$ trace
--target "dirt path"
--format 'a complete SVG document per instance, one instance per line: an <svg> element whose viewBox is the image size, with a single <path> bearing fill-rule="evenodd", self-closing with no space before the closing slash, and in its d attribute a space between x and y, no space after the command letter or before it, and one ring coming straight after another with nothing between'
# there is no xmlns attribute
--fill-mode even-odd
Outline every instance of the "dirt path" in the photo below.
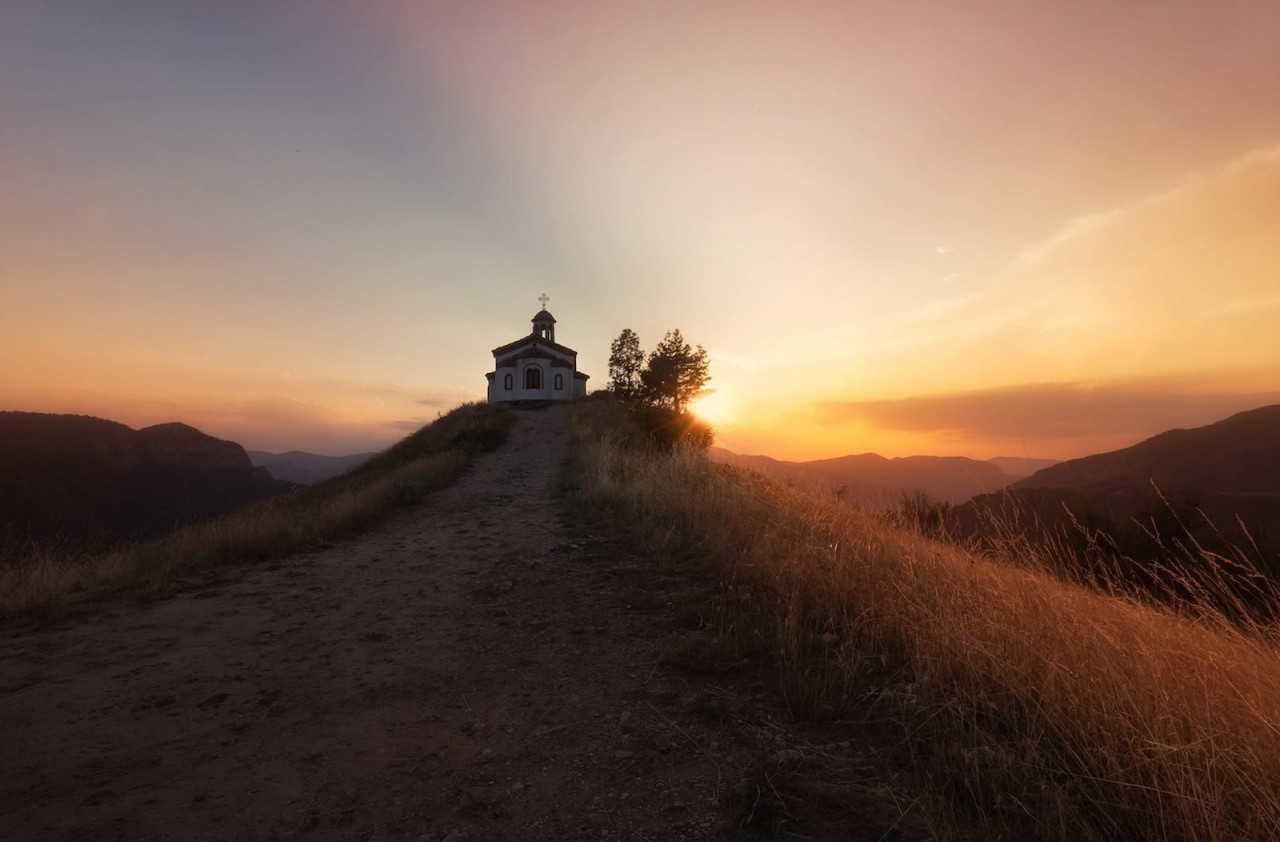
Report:
<svg viewBox="0 0 1280 842"><path fill-rule="evenodd" d="M446 840L711 839L726 825L723 795L781 743L768 706L659 666L664 648L681 631L676 607L685 584L645 569L634 556L565 522L556 491L570 443L561 409L522 413L505 448L480 459L461 481L354 541L264 566L226 570L152 606L121 601L61 626L4 630L0 646L0 839L387 839ZM725 728L745 704L753 727Z"/></svg>

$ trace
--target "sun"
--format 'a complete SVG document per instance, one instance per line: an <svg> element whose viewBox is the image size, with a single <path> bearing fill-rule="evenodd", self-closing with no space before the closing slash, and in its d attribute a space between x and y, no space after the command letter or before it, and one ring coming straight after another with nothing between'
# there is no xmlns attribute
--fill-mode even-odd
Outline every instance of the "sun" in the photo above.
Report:
<svg viewBox="0 0 1280 842"><path fill-rule="evenodd" d="M705 421L714 424L723 424L731 421L734 416L734 406L731 398L721 391L714 391L695 400L689 407L690 411Z"/></svg>

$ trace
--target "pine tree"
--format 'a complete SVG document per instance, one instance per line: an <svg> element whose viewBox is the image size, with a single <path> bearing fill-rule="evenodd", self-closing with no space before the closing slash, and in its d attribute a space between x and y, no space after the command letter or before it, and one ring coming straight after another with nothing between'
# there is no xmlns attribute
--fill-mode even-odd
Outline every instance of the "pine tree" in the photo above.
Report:
<svg viewBox="0 0 1280 842"><path fill-rule="evenodd" d="M637 333L626 327L612 343L608 366L610 390L621 399L632 400L641 397L641 373L644 362L644 356Z"/></svg>
<svg viewBox="0 0 1280 842"><path fill-rule="evenodd" d="M651 403L682 413L689 401L705 393L705 385L710 380L708 354L701 345L694 348L687 343L678 328L668 332L649 357L646 367L640 374L643 396Z"/></svg>

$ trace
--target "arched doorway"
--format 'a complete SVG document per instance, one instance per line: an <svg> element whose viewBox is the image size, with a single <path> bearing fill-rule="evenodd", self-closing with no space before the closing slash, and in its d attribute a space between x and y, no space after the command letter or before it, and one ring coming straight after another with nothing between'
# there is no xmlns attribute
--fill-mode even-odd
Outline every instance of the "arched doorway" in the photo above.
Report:
<svg viewBox="0 0 1280 842"><path fill-rule="evenodd" d="M528 366L525 371L525 379L524 388L531 390L542 389L542 375L540 367L536 366Z"/></svg>

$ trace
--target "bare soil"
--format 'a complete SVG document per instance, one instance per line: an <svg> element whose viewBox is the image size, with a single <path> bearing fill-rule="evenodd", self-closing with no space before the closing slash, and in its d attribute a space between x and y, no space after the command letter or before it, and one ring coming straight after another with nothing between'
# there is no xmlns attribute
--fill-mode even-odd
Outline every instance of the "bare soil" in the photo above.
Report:
<svg viewBox="0 0 1280 842"><path fill-rule="evenodd" d="M928 835L886 767L884 746L867 723L796 724L767 676L731 665L692 670L686 656L716 584L667 560L650 559L578 523L560 489L571 444L562 409L522 412L504 448L481 458L457 483L351 541L264 565L232 567L189 580L163 599L116 598L78 616L0 629L0 839L274 839L549 840L754 838L906 839Z"/></svg>

